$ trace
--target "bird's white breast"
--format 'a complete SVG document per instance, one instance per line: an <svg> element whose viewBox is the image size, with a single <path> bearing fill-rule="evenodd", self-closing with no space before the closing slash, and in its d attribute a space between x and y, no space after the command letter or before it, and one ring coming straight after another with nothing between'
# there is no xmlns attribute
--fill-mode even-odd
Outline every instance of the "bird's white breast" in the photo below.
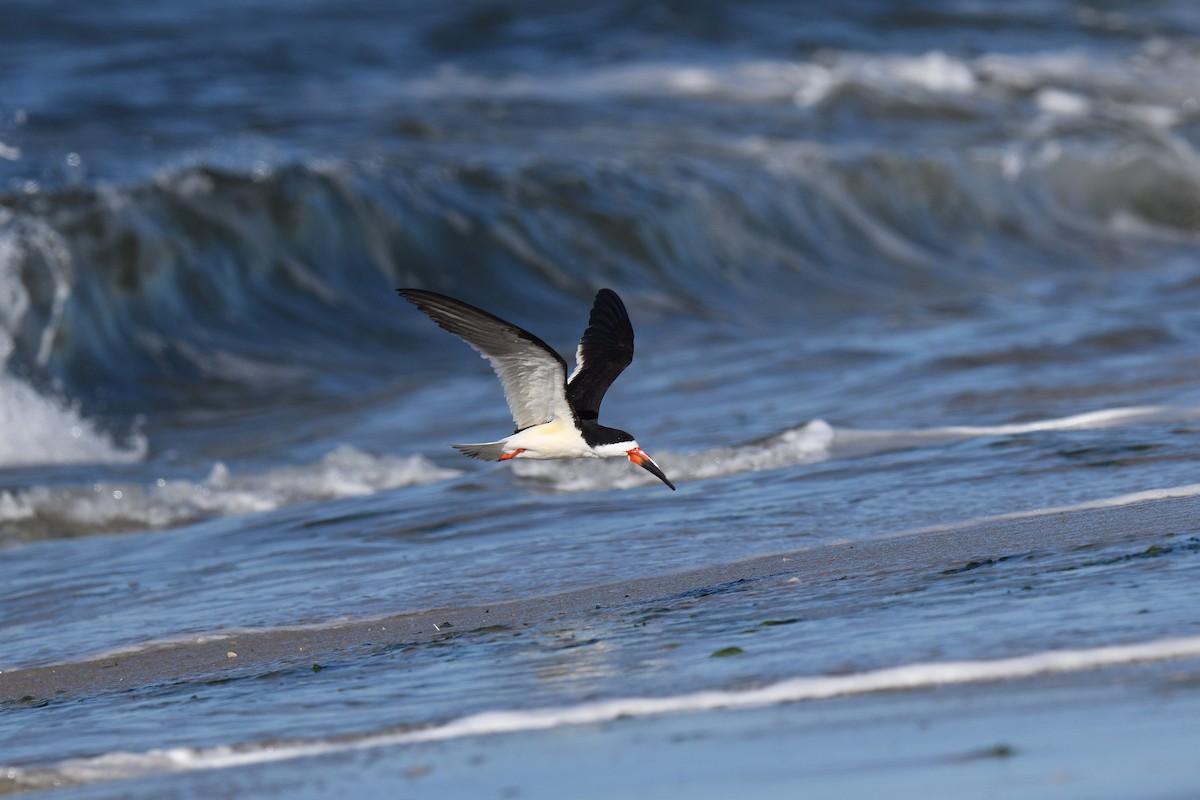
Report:
<svg viewBox="0 0 1200 800"><path fill-rule="evenodd" d="M592 457L597 456L587 444L573 423L555 419L550 422L530 427L511 436L506 439L506 450L519 449L525 451L518 454L515 458L550 459Z"/></svg>

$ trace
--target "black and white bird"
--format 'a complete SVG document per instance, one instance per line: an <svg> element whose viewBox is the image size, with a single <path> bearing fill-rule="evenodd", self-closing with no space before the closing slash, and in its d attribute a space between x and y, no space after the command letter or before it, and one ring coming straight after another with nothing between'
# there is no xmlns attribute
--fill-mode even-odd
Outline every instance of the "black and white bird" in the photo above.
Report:
<svg viewBox="0 0 1200 800"><path fill-rule="evenodd" d="M417 307L442 328L462 339L489 361L501 383L516 426L514 434L495 442L452 445L465 455L489 461L504 461L516 458L551 459L623 457L651 472L674 491L675 487L630 433L598 424L598 412L606 391L633 359L634 334L625 306L614 291L602 288L596 295L587 327L576 350L576 368L568 377L566 361L540 338L485 311L445 295L417 289L397 289L398 293Z"/></svg>

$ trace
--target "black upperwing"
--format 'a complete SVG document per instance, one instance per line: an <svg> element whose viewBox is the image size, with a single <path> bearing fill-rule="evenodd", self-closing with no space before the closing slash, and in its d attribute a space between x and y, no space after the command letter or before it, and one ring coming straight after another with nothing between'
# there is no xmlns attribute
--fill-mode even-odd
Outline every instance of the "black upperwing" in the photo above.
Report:
<svg viewBox="0 0 1200 800"><path fill-rule="evenodd" d="M596 420L602 399L610 386L634 358L634 335L631 323L624 305L616 293L609 289L601 289L596 296L587 327L576 351L576 368L568 380L567 399L580 419Z"/></svg>

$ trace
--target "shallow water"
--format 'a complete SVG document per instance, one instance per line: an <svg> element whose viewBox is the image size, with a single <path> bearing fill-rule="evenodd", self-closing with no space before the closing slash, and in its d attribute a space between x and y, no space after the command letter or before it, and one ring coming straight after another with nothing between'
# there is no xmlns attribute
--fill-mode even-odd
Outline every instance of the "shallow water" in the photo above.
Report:
<svg viewBox="0 0 1200 800"><path fill-rule="evenodd" d="M4 788L163 796L212 790L271 795L345 787L359 794L555 794L594 745L621 769L588 789L595 794L746 785L748 770L693 766L779 734L814 760L751 761L765 797L804 787L869 792L873 777L909 792L963 790L946 762L1004 743L997 757L967 758L968 785L1056 786L1046 736L1003 711L1007 696L1069 739L1114 719L1136 724L1161 767L1110 783L1169 797L1187 786L1174 749L1200 733L1162 714L1164 689L1185 708L1198 654L1170 648L1195 637L1200 363L1200 169L1196 154L1200 16L1188 3L1096 7L1048 0L989 10L961 2L817 4L800 19L786 3L674 6L505 4L289 6L265 0L236 6L21 4L0 53L0 71L12 77L0 103L0 689ZM679 487L675 494L629 463L470 462L445 443L497 439L512 426L488 366L394 295L409 284L445 292L496 312L571 355L597 287L612 286L627 302L637 334L637 358L604 401L604 422L632 431ZM653 702L909 668L934 676L945 662L1005 663L1110 647L1149 648L1142 667L1083 658L1053 679L996 672L945 691L937 679L830 700L775 696L753 711L687 705L660 718L640 707L592 720L585 710L622 697ZM1116 744L1063 749L1067 790L1092 797ZM520 714L542 709L552 728L440 734L476 713ZM815 732L825 722L866 744L848 761ZM894 750L919 720L934 719L929 749ZM519 760L549 747L567 766L544 775ZM652 765L640 750L684 742ZM762 575L746 566L767 553L781 559ZM482 619L506 607L503 627Z"/></svg>

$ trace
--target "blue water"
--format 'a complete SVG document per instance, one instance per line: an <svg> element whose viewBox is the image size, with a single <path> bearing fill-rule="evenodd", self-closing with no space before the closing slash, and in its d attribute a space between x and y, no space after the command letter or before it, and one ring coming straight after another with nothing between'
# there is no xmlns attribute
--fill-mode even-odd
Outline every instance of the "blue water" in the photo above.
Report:
<svg viewBox="0 0 1200 800"><path fill-rule="evenodd" d="M1196 454L1200 445L1200 12L1191 3L957 2L645 3L159 3L14 3L6 11L0 59L0 676L164 646L158 672L121 692L73 683L0 705L0 778L15 790L77 784L69 793L285 795L322 777L367 797L409 790L451 796L562 796L564 772L458 770L450 765L521 758L554 731L292 754L282 766L226 766L215 753L375 740L393 729L428 731L476 712L577 708L595 700L732 692L796 678L1171 641L1197 635ZM1034 727L1077 732L1124 717L1166 755L1200 742L1200 730L1165 722L1155 697L1197 670L1194 658L1151 669L1078 667L1077 681L1013 682L1013 698L1047 710L1041 723L1005 728L1002 685L956 688L967 710L929 745L939 756L884 753L924 718L943 719L936 681L902 699L888 692L739 713L705 709L665 721L619 720L605 730L604 757L631 767L594 791L669 797L669 785L745 786L749 766L687 770L685 758L640 759L655 746L680 741L713 764L774 731L800 748L819 745L809 713L862 738L863 752L824 771L785 761L753 772L768 797L806 787L848 792L945 786L946 763L999 741L956 739L955 726L1005 729L1016 755L962 761L985 788L999 762L1024 786L1056 786ZM680 488L675 494L629 463L478 463L446 444L498 439L512 424L488 365L394 294L400 285L456 295L533 331L571 358L596 289L608 285L625 299L637 334L637 357L604 401L604 422L631 431ZM564 592L580 593L553 618L430 640L370 638L355 625L439 608L447 618L508 601L551 603ZM304 638L304 630L343 631L348 645L225 673L186 667L187 643L235 633ZM1077 746L1059 767L1073 796L1095 796L1108 751ZM1123 776L1165 797L1187 788L1179 760ZM741 561L773 553L791 559L766 578L743 579ZM180 747L179 775L145 753Z"/></svg>

